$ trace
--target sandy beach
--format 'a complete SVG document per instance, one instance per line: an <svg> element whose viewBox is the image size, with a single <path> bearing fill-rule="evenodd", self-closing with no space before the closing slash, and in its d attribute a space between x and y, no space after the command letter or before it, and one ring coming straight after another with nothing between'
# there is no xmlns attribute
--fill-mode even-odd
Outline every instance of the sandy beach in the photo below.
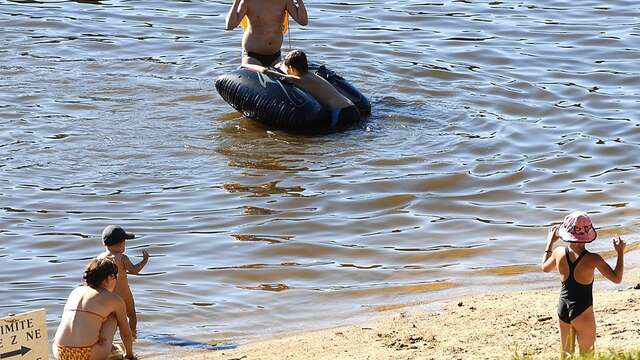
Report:
<svg viewBox="0 0 640 360"><path fill-rule="evenodd" d="M177 358L193 360L347 359L507 359L516 354L531 355L536 359L554 359L558 356L559 340L555 311L558 295L558 288L480 295L443 302L439 310L429 311L407 308L383 315L366 323L298 334L291 334L268 340L242 345L236 350L215 352L189 352L176 354ZM640 290L634 288L640 280L640 272L636 270L627 273L622 284L613 288L604 288L604 280L596 281L594 295L597 330L597 350L626 350L637 349L640 332Z"/></svg>

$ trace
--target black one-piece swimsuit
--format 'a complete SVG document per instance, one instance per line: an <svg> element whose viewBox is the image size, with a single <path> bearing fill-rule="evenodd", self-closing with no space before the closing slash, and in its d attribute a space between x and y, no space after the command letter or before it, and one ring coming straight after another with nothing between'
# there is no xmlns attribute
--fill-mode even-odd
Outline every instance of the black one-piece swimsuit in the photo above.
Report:
<svg viewBox="0 0 640 360"><path fill-rule="evenodd" d="M569 256L569 249L565 248L566 257L570 272L566 280L562 282L559 302L558 307L558 315L560 320L566 323L569 323L576 318L586 310L593 304L592 288L593 282L587 285L578 283L575 279L574 275L574 271L579 261L589 252L585 249L578 257L575 262L572 263Z"/></svg>

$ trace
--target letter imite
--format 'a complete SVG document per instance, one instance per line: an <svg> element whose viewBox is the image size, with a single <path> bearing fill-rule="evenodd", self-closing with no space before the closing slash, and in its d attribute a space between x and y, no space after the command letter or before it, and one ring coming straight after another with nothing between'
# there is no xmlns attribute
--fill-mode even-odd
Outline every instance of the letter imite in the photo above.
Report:
<svg viewBox="0 0 640 360"><path fill-rule="evenodd" d="M39 309L24 313L0 318L0 359L17 360L48 360L48 339L46 323L46 313L44 309Z"/></svg>

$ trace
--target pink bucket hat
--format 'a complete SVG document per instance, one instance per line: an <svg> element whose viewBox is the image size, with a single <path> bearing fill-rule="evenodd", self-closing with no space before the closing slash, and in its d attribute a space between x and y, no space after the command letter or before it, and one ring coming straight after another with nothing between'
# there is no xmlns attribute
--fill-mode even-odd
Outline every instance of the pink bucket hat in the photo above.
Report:
<svg viewBox="0 0 640 360"><path fill-rule="evenodd" d="M590 218L585 212L579 211L575 211L565 217L562 224L558 227L557 232L558 236L563 240L567 242L584 243L588 243L593 241L596 239L597 235Z"/></svg>

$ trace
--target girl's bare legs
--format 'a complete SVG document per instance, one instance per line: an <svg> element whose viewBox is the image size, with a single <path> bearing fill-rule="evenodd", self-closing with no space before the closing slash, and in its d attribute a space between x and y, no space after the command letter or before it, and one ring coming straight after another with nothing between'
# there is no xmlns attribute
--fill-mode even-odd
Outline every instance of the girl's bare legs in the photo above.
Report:
<svg viewBox="0 0 640 360"><path fill-rule="evenodd" d="M102 360L108 357L112 350L113 339L117 328L117 321L115 316L112 313L103 324L99 334L100 342L94 346L92 351L91 358L93 360Z"/></svg>
<svg viewBox="0 0 640 360"><path fill-rule="evenodd" d="M572 321L572 327L575 329L578 341L581 356L593 353L596 336L596 327L595 318L593 310L593 307L590 307Z"/></svg>
<svg viewBox="0 0 640 360"><path fill-rule="evenodd" d="M561 340L561 359L565 359L566 356L574 353L575 347L575 332L570 324L566 323L559 319L560 336Z"/></svg>

